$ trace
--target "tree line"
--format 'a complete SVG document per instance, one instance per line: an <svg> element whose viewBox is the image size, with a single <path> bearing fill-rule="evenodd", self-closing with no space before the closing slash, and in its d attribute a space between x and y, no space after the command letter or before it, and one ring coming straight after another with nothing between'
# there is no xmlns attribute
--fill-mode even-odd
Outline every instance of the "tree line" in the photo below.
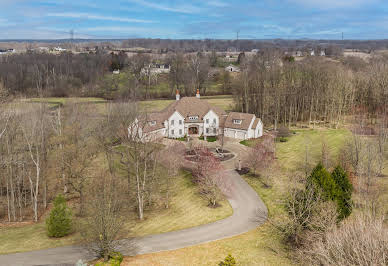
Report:
<svg viewBox="0 0 388 266"><path fill-rule="evenodd" d="M367 112L371 118L387 114L387 108L388 92L386 84L388 59L384 57L372 58L368 64L356 58L343 58L339 60L329 60L317 57L310 57L300 61L283 60L283 54L278 50L271 49L263 51L254 57L245 61L242 67L242 73L234 84L234 93L236 105L236 109L243 112L254 113L266 123L275 125L275 130L279 124L288 126L295 125L300 122L317 123L330 123L336 127L343 122L346 115L351 114L358 114Z"/></svg>

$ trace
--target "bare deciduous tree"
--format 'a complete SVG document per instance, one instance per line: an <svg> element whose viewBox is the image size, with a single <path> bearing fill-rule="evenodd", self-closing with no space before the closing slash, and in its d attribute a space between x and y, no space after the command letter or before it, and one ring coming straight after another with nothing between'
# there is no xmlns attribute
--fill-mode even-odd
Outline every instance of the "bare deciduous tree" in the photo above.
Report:
<svg viewBox="0 0 388 266"><path fill-rule="evenodd" d="M185 146L181 143L175 143L169 146L160 153L160 157L159 162L166 167L167 171L167 175L163 177L163 182L165 194L165 207L169 209L170 196L175 177L177 176L181 168L183 161L185 150Z"/></svg>
<svg viewBox="0 0 388 266"><path fill-rule="evenodd" d="M82 233L85 238L94 252L106 261L108 260L111 253L117 250L119 243L117 240L123 232L123 226L125 219L125 209L124 208L125 204L121 187L120 181L109 174L109 172L104 172L96 177L96 181L90 192L91 197L88 203L88 212L87 223L83 227Z"/></svg>

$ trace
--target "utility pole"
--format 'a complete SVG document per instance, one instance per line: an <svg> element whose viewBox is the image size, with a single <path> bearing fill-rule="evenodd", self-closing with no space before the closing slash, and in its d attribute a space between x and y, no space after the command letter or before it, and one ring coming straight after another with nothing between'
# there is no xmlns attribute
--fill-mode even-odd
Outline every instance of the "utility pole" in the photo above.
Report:
<svg viewBox="0 0 388 266"><path fill-rule="evenodd" d="M236 32L236 44L237 48L236 46L237 51L240 51L239 46L239 41L238 43L239 39L239 34L240 30L238 29Z"/></svg>

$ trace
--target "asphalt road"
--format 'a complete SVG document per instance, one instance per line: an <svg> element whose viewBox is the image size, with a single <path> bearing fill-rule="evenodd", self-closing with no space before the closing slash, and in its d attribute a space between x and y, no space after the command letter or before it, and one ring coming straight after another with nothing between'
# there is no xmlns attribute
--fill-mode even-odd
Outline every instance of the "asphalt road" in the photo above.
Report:
<svg viewBox="0 0 388 266"><path fill-rule="evenodd" d="M132 255L150 253L168 250L172 250L226 238L241 234L253 229L263 223L267 216L267 208L253 189L233 170L225 170L223 175L228 187L224 192L233 209L233 215L227 218L208 224L182 230L132 239L119 240L121 245L119 249L124 255ZM80 246L67 246L56 248L4 255L0 255L0 265L14 266L23 265L73 265L80 259L87 261L94 259L94 256L88 252L87 248ZM262 219L257 219L259 215Z"/></svg>

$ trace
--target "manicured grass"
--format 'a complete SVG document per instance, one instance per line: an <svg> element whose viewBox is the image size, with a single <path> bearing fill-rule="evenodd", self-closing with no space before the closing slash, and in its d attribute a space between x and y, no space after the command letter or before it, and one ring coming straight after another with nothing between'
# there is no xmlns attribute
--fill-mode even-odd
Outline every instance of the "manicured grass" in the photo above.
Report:
<svg viewBox="0 0 388 266"><path fill-rule="evenodd" d="M292 135L286 143L278 142L276 145L276 155L285 171L294 171L299 170L305 159L306 147L308 147L310 160L312 163L316 163L320 160L323 137L325 138L328 145L331 161L336 163L338 156L338 152L342 147L346 139L350 137L351 135L350 131L343 129L325 129L319 130L308 129L304 130L296 130L296 134Z"/></svg>
<svg viewBox="0 0 388 266"><path fill-rule="evenodd" d="M221 95L217 96L204 96L200 98L207 101L211 104L227 111L231 111L233 106L233 98L229 95ZM165 108L170 104L176 100L169 100L161 99L159 100L152 100L140 101L139 103L139 107L144 110L148 112L155 112L160 111Z"/></svg>
<svg viewBox="0 0 388 266"><path fill-rule="evenodd" d="M206 136L206 141L209 142L213 142L217 141L217 137L215 136L208 136L207 138ZM201 140L204 140L204 136L202 136L198 138Z"/></svg>
<svg viewBox="0 0 388 266"><path fill-rule="evenodd" d="M48 97L46 98L30 98L24 99L21 101L30 102L41 102L48 103L50 107L56 107L59 105L63 105L70 101L72 101L78 103L104 103L107 101L101 98L91 97Z"/></svg>
<svg viewBox="0 0 388 266"><path fill-rule="evenodd" d="M216 265L229 253L235 257L238 265L292 265L293 261L289 259L292 255L284 244L281 236L278 231L267 222L258 228L247 233L227 239L185 248L177 250L125 258L123 265ZM264 188L262 181L258 178L247 175L243 177L258 193L266 205L271 219L280 219L286 213L283 206L285 196L290 186L290 180L296 172L300 172L300 166L304 160L305 142L309 139L310 151L313 163L318 162L321 152L322 138L325 137L330 150L331 158L335 159L346 138L350 136L350 132L344 129L335 130L333 129L324 129L322 130L298 130L296 134L289 138L288 142L280 142L276 143L277 151L277 160L271 170L264 173L260 173L261 175L270 174L272 177L271 188ZM251 145L255 142L250 140L245 143Z"/></svg>
<svg viewBox="0 0 388 266"><path fill-rule="evenodd" d="M148 112L157 112L162 110L175 101L176 100L169 100L162 99L158 100L152 100L140 101L139 104L140 109L141 109Z"/></svg>
<svg viewBox="0 0 388 266"><path fill-rule="evenodd" d="M207 207L207 201L200 196L197 188L191 181L191 175L187 173L182 173L174 182L174 189L175 193L173 194L169 209L161 209L145 212L145 220L140 223L135 212L128 215L128 219L125 225L126 229L132 229L127 236L129 237L160 233L187 228L209 223L230 216L233 211L229 203L225 200L221 202L221 207L215 209ZM15 227L0 227L0 254L42 249L79 243L81 238L79 233L75 233L69 236L59 239L49 238L46 234L44 219L40 223Z"/></svg>

